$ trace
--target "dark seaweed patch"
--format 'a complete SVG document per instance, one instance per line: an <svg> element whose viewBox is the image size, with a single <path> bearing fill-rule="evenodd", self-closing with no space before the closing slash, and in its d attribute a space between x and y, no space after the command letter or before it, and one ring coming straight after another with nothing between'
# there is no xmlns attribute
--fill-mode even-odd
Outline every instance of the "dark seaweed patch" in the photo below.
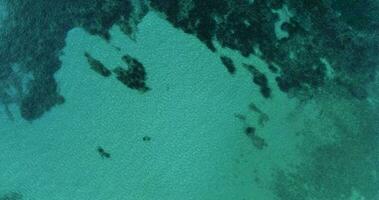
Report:
<svg viewBox="0 0 379 200"><path fill-rule="evenodd" d="M228 57L224 56L220 56L220 58L223 64L227 69L230 74L234 74L236 70L236 68L234 64L232 59Z"/></svg>
<svg viewBox="0 0 379 200"><path fill-rule="evenodd" d="M91 69L101 75L105 77L109 77L111 75L111 71L104 66L100 61L94 58L88 53L86 51L85 56L86 57Z"/></svg>

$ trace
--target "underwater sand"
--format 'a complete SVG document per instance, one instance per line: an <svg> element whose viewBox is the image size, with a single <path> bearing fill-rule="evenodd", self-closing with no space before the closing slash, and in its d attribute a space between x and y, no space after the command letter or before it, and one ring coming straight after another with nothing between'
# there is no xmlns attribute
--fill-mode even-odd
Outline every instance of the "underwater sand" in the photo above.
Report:
<svg viewBox="0 0 379 200"><path fill-rule="evenodd" d="M231 76L214 53L210 52L199 40L173 27L155 13L150 12L139 25L135 41L130 39L115 26L111 30L112 39L109 43L78 28L71 30L66 39L66 45L61 54L62 67L56 75L60 92L67 101L46 114L42 118L31 123L23 121L13 106L12 109L16 119L12 122L2 114L0 119L2 136L0 140L0 192L17 190L23 194L24 199L47 200L85 199L92 200L136 200L175 199L188 200L248 200L252 199L267 200L274 199L268 184L273 168L290 168L298 161L296 145L301 142L301 138L295 134L301 132L308 121L315 121L320 111L311 103L299 109L299 102L289 98L273 86L273 97L267 101L261 96L257 87L252 87L251 74L240 65L244 62L258 64L263 73L267 68L263 62L253 57L245 58L227 49L220 49L221 52L240 61L235 75ZM129 54L144 64L148 77L147 84L152 90L143 94L137 91L128 89L113 77L104 78L91 70L84 56L86 51L111 69L125 64L120 60L123 55ZM269 146L261 150L256 149L243 130L248 125L256 127L258 135L263 135ZM269 118L260 125L258 114L250 110L248 105L253 102ZM110 159L100 157L96 150L99 145L112 155ZM236 114L246 115L250 124L237 118ZM145 136L151 137L151 141L142 141ZM257 177L267 177L267 180L257 180ZM268 76L269 81L273 83L274 77Z"/></svg>

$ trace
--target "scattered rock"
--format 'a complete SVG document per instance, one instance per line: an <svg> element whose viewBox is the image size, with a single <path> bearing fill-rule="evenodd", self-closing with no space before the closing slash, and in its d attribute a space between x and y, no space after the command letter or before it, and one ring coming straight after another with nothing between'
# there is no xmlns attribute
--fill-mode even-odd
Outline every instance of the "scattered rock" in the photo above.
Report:
<svg viewBox="0 0 379 200"><path fill-rule="evenodd" d="M266 76L261 72L254 67L254 66L246 64L244 64L244 66L253 76L253 82L260 87L260 91L263 97L265 98L269 98L271 95L271 90L268 86L268 80Z"/></svg>
<svg viewBox="0 0 379 200"><path fill-rule="evenodd" d="M122 56L122 60L129 66L128 69L123 69L125 68L119 67L116 68L112 71L117 75L117 79L129 88L138 90L142 92L145 92L151 89L145 85L147 84L145 83L146 79L147 79L145 70L143 65L136 59L128 55Z"/></svg>
<svg viewBox="0 0 379 200"><path fill-rule="evenodd" d="M256 129L253 127L249 126L245 128L245 134L252 140L253 144L257 149L261 150L267 146L267 144L263 138L259 136L256 135Z"/></svg>
<svg viewBox="0 0 379 200"><path fill-rule="evenodd" d="M147 136L144 136L143 138L144 139L142 140L146 142L151 141L151 137Z"/></svg>
<svg viewBox="0 0 379 200"><path fill-rule="evenodd" d="M250 103L249 105L249 109L254 112L258 114L259 116L258 121L259 125L263 127L268 120L269 122L269 118L268 114L267 114L258 108L254 103Z"/></svg>
<svg viewBox="0 0 379 200"><path fill-rule="evenodd" d="M238 113L235 113L234 116L235 117L240 120L242 121L246 121L246 116L242 114Z"/></svg>
<svg viewBox="0 0 379 200"><path fill-rule="evenodd" d="M109 158L107 159L111 158L111 157L110 153L106 152L102 147L98 146L97 149L97 151L102 158Z"/></svg>
<svg viewBox="0 0 379 200"><path fill-rule="evenodd" d="M235 74L236 70L236 68L234 64L232 59L228 57L224 56L220 56L220 58L222 62L227 69L230 74Z"/></svg>
<svg viewBox="0 0 379 200"><path fill-rule="evenodd" d="M100 61L92 57L89 53L85 52L85 54L84 54L87 59L88 63L90 64L90 68L94 71L101 75L105 77L109 77L111 75L111 71L104 66Z"/></svg>
<svg viewBox="0 0 379 200"><path fill-rule="evenodd" d="M254 127L248 126L250 127L245 128L245 131L246 135L250 136L248 135L254 135L256 130Z"/></svg>

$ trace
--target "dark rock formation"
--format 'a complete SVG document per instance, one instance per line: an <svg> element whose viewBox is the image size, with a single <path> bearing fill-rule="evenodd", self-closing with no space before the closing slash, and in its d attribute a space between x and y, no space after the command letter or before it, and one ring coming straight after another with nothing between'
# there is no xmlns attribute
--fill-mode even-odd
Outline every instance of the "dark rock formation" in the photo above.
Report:
<svg viewBox="0 0 379 200"><path fill-rule="evenodd" d="M107 40L110 40L108 31L113 24L118 24L124 32L130 34L131 30L130 25L130 15L134 10L130 1L116 0L105 1L101 0L87 0L77 1L71 0L56 2L57 1L34 0L4 0L8 13L7 17L2 23L2 27L0 31L0 71L8 70L14 62L20 65L23 71L33 75L34 79L25 90L20 108L21 113L24 118L28 120L34 120L40 117L54 106L62 102L62 98L58 93L56 83L54 77L54 73L60 68L61 64L58 56L65 44L64 42L68 31L77 26L82 27L90 33L98 35ZM0 82L8 78L6 76L2 76ZM25 17L25 13L28 13L28 17Z"/></svg>
<svg viewBox="0 0 379 200"><path fill-rule="evenodd" d="M253 78L253 82L260 87L260 91L263 97L268 98L271 96L271 90L268 85L268 81L266 76L254 67L255 66L244 64L244 67L248 69L248 71L252 74Z"/></svg>
<svg viewBox="0 0 379 200"><path fill-rule="evenodd" d="M102 147L98 146L97 149L96 149L99 154L102 158L109 158L107 159L111 158L111 154L105 151Z"/></svg>
<svg viewBox="0 0 379 200"><path fill-rule="evenodd" d="M236 68L234 64L232 59L226 56L220 56L220 59L225 67L226 67L227 71L231 74L234 74L236 72Z"/></svg>
<svg viewBox="0 0 379 200"><path fill-rule="evenodd" d="M256 134L256 129L253 127L250 126L245 128L245 134L250 138L253 143L253 144L257 149L261 150L267 146L267 144L263 138L257 135Z"/></svg>
<svg viewBox="0 0 379 200"><path fill-rule="evenodd" d="M364 101L368 96L366 86L375 80L379 61L379 39L378 35L379 25L377 18L379 11L377 0L346 1L342 0L257 0L251 1L239 0L200 0L149 0L151 8L165 14L169 22L175 27L195 36L207 46L210 51L217 51L213 42L217 42L223 47L238 51L245 57L257 53L253 50L258 47L260 54L255 55L278 67L276 80L279 88L297 98L305 96L310 98L329 81L336 86L336 90L346 91L347 97ZM64 45L67 32L74 27L82 27L90 33L98 35L106 40L110 40L109 29L114 24L120 25L122 31L129 35L133 30L131 23L131 14L134 10L133 5L128 0L74 0L58 1L36 0L3 0L9 10L0 30L0 82L4 83L8 81L14 64L19 65L23 73L33 75L33 79L21 95L20 106L21 115L27 120L31 121L40 117L54 106L64 102L64 98L58 93L58 86L53 76L60 67L59 54ZM354 187L367 200L376 199L379 186L377 175L378 155L377 123L365 119L361 123L367 123L359 134L350 134L348 129L341 133L342 142L336 144L320 146L296 173L279 173L275 187L278 199L304 200L309 197L315 199L339 199L349 197ZM145 83L146 75L142 64L131 57L124 57L129 69L118 68L113 71L121 82L131 88L143 91L149 90ZM289 33L288 37L278 40L275 34L275 24L278 20L278 15L271 10L283 8L285 4L292 14L288 22L282 24L281 29ZM259 71L253 74L253 82L260 86L262 95L269 97L267 79ZM320 59L326 59L335 73L331 79L326 79L326 68ZM257 146L265 146L263 139L248 131ZM2 93L0 102L8 102L6 93ZM245 121L246 117L239 114L240 119ZM184 7L183 2L192 6Z"/></svg>
<svg viewBox="0 0 379 200"><path fill-rule="evenodd" d="M216 4L209 0L193 0L191 9L184 12L180 6L183 1L179 0L163 1L151 0L152 7L166 14L168 19L174 26L182 29L187 33L195 35L214 52L213 42L217 41L224 47L237 50L244 56L255 54L253 47L259 47L263 59L280 67L281 73L277 80L282 91L302 95L307 94L311 96L312 92L323 86L325 76L324 67L319 58L325 58L331 63L338 76L349 76L345 85L355 84L364 89L366 84L373 81L379 59L375 54L379 48L379 38L377 34L379 23L375 18L379 12L378 4L373 0L368 0L346 4L341 1L333 1L329 0L319 1L309 0L300 2L293 0L255 0L253 4L248 1L220 1ZM288 22L283 23L281 28L289 33L289 38L278 40L274 32L274 25L278 19L277 14L273 13L271 9L280 9L285 4L293 15ZM361 94L357 98L364 98ZM352 98L356 98L353 92Z"/></svg>
<svg viewBox="0 0 379 200"><path fill-rule="evenodd" d="M277 79L278 85L283 91L301 95L309 94L323 86L325 77L323 64L319 62L320 57L328 60L336 74L335 78L343 81L342 87L349 87L353 84L355 89L346 89L351 92L351 98L365 99L366 84L374 80L379 59L376 55L379 48L379 38L377 34L379 23L375 17L379 12L377 3L373 0L355 1L351 2L326 0L318 1L309 0L300 2L293 0L255 0L253 4L248 1L233 1L221 0L216 3L211 0L194 0L185 2L191 7L185 7L182 0L149 0L152 8L166 14L168 20L176 27L199 38L211 51L215 51L214 41L220 42L221 46L239 51L244 57L255 53L253 48L258 47L264 59L270 63L275 63L280 69L280 74ZM1 71L7 71L13 63L19 64L24 72L32 74L35 78L30 88L24 96L29 99L36 99L41 98L41 103L34 102L41 111L25 111L31 107L26 103L22 103L27 107L19 108L25 113L43 113L56 104L57 90L45 89L43 87L53 88L55 84L54 73L59 69L61 64L58 58L59 52L65 46L64 42L67 32L72 28L78 26L82 27L90 33L98 35L107 40L111 39L108 32L112 25L117 24L127 34L132 34L131 15L135 10L129 1L117 0L101 1L103 0L64 1L57 3L52 1L38 0L5 0L6 7L9 11L0 31L0 65ZM289 33L289 38L277 40L274 30L274 25L278 19L277 14L273 13L271 9L280 9L285 3L293 15L288 22L282 24L282 28ZM29 114L29 121L38 118L41 114ZM45 92L50 93L43 97L30 97ZM147 6L142 4L143 13L139 17L147 12ZM24 13L33 13L26 18ZM53 98L48 100L42 100L42 98ZM3 81L7 76L1 76ZM46 80L52 81L47 84Z"/></svg>
<svg viewBox="0 0 379 200"><path fill-rule="evenodd" d="M105 77L109 77L111 75L111 71L107 68L98 60L94 58L88 53L86 51L85 56L86 57L91 69L101 75Z"/></svg>
<svg viewBox="0 0 379 200"><path fill-rule="evenodd" d="M135 89L142 92L146 92L146 91L150 90L150 88L146 86L145 82L147 78L145 70L143 65L136 59L128 55L126 55L122 57L123 61L128 65L128 69L124 69L120 67L118 67L112 71L116 74L118 80L120 81L128 87L132 89Z"/></svg>
<svg viewBox="0 0 379 200"><path fill-rule="evenodd" d="M149 136L145 136L141 139L143 139L143 141L147 142L151 141L151 137Z"/></svg>

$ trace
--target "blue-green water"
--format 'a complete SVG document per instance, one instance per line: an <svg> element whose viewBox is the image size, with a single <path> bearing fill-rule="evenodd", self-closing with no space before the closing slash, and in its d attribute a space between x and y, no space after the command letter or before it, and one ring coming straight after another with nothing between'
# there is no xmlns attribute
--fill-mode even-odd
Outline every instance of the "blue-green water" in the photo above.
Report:
<svg viewBox="0 0 379 200"><path fill-rule="evenodd" d="M42 200L46 199L150 200L157 199L178 200L295 200L299 199L326 200L379 200L379 153L378 80L374 78L365 85L367 97L362 99L355 90L350 95L336 80L342 74L330 58L321 58L327 65L323 85L313 90L295 89L285 92L276 77L288 75L295 80L307 82L318 71L304 72L304 78L265 58L263 48L258 45L254 46L255 52L247 56L233 48L225 46L221 41L213 40L215 52L198 36L186 32L173 25L163 13L150 8L133 28L133 34L127 35L119 24L113 24L109 29L109 41L79 25L70 29L64 37L64 46L55 53L62 65L53 75L59 94L64 97L64 102L46 110L40 117L30 120L22 109L29 84L41 77L33 70L24 69L26 61L11 62L12 74L1 80L0 91L3 106L0 117L0 200L21 199ZM142 63L147 75L145 83L149 90L143 91L125 86L116 76L115 69L129 66L121 59L126 54ZM295 15L286 8L281 10L280 19L275 26L275 33L278 38L289 36L278 26ZM105 77L96 72L86 57L86 53L101 63L111 72L111 76ZM231 58L236 69L234 73L229 73L219 56ZM0 52L4 62L0 64L5 74L5 61L11 60L10 49ZM40 104L49 93L41 92L31 106L40 108ZM284 46L293 60L302 55L292 47ZM265 97L263 81L257 78L260 74L264 76L270 92L269 97ZM44 54L37 54L36 59L43 64ZM269 65L280 67L279 72L273 72ZM313 87L310 82L305 88ZM19 84L24 88L18 91Z"/></svg>

